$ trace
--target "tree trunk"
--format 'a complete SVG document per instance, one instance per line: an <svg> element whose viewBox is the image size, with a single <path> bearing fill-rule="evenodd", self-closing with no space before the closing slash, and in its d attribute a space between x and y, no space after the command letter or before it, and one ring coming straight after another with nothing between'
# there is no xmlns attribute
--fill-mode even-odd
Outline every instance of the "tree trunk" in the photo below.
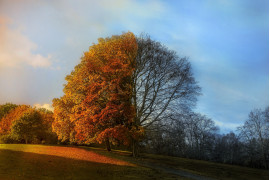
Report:
<svg viewBox="0 0 270 180"><path fill-rule="evenodd" d="M111 148L110 143L108 137L106 140L106 145L107 151L111 151Z"/></svg>
<svg viewBox="0 0 270 180"><path fill-rule="evenodd" d="M138 141L133 139L132 142L132 156L134 157L138 157L139 152Z"/></svg>
<svg viewBox="0 0 270 180"><path fill-rule="evenodd" d="M26 145L27 143L28 145L28 138L25 134L23 137L24 137Z"/></svg>

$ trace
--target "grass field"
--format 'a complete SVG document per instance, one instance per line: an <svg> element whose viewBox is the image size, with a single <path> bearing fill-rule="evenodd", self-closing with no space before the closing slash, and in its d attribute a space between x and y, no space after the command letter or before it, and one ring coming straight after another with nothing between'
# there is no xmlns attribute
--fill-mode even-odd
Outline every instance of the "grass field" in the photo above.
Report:
<svg viewBox="0 0 270 180"><path fill-rule="evenodd" d="M152 167L167 167L172 169L175 171L185 171L194 174L200 175L214 179L269 179L268 171L237 166L226 165L201 161L165 156L148 154L144 154L139 158L135 159L130 156L130 152L122 151L118 151L108 152L100 148L78 147L48 146L42 145L0 144L0 180L17 179L102 179L189 179L184 177L179 176L168 173L165 168L162 170ZM151 169L147 165L151 164Z"/></svg>
<svg viewBox="0 0 270 180"><path fill-rule="evenodd" d="M216 179L225 179L248 180L252 180L256 179L261 180L265 179L268 180L269 178L269 171L267 170L258 169L243 167L240 166L223 164L204 161L187 159L184 158L172 157L157 155L146 154L142 156L144 160L159 164L166 164L167 166L187 171L193 173L201 175L210 177Z"/></svg>
<svg viewBox="0 0 270 180"><path fill-rule="evenodd" d="M81 148L64 147L54 146L30 145L0 144L0 180L29 179L92 179L96 180L101 179L176 179L176 176L153 170L148 168L137 166L133 164L98 154L92 151L88 151ZM85 152L85 156L83 158L81 152Z"/></svg>
<svg viewBox="0 0 270 180"><path fill-rule="evenodd" d="M269 179L269 171L267 170L250 168L246 167L216 163L205 161L188 159L184 158L165 156L161 155L147 154L140 154L141 157L135 160L129 156L128 152L115 151L114 153L109 153L105 150L90 148L92 150L107 156L113 157L119 159L124 160L131 163L138 163L142 164L145 162L153 164L160 166L165 166L170 168L182 170L188 172L195 174L200 175L214 179L224 179L247 180L252 180L256 179L260 180Z"/></svg>

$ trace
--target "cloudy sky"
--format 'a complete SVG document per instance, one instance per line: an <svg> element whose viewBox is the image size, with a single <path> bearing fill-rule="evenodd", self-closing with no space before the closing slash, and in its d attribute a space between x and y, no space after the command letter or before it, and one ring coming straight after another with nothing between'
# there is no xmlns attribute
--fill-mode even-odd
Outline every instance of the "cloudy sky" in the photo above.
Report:
<svg viewBox="0 0 270 180"><path fill-rule="evenodd" d="M59 0L55 1L35 0L0 0L0 104L11 102L18 104L26 104L49 107L53 98L63 96L62 92L65 76L70 73L75 65L79 63L80 58L92 43L96 43L99 37L105 37L130 31L137 35L143 32L147 33L155 40L159 41L182 56L187 56L192 64L194 75L202 89L203 95L199 97L196 111L206 115L214 120L220 127L222 132L228 132L240 125L246 120L250 111L255 108L265 108L269 103L269 7L268 0L255 1L251 0L205 0L201 1L191 0L163 0L91 0Z"/></svg>

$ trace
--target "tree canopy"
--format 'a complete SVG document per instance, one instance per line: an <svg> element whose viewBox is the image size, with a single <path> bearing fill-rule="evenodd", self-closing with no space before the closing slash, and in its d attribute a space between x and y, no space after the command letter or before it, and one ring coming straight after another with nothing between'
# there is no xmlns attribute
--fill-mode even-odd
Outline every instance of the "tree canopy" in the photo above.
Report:
<svg viewBox="0 0 270 180"><path fill-rule="evenodd" d="M13 143L11 142L20 143L55 143L57 139L55 133L52 132L53 112L45 109L39 109L33 108L28 105L17 105L8 103L10 104L1 105L1 106L12 105L13 108L6 113L4 117L0 121L0 140L5 143Z"/></svg>
<svg viewBox="0 0 270 180"><path fill-rule="evenodd" d="M135 59L137 51L137 45L135 36L131 32L116 36L109 38L100 38L97 44L90 47L88 52L85 53L79 65L77 65L72 73L66 77L67 83L64 88L65 95L58 99L53 99L53 105L55 109L55 120L53 128L63 142L67 139L80 143L104 142L108 144L107 147L109 150L109 143L118 144L130 144L131 139L136 135L135 129L133 127L133 122L135 114L134 107L131 102L132 90L132 77L135 66Z"/></svg>
<svg viewBox="0 0 270 180"><path fill-rule="evenodd" d="M20 117L14 121L12 123L11 132L13 137L17 140L23 140L27 143L26 144L30 141L33 141L36 137L36 139L40 137L42 132L42 119L41 114L33 109L29 109Z"/></svg>
<svg viewBox="0 0 270 180"><path fill-rule="evenodd" d="M0 122L0 135L5 135L11 133L11 130L12 122L17 119L21 117L30 107L30 106L25 105L22 105L18 106L12 110L7 114L4 116Z"/></svg>
<svg viewBox="0 0 270 180"><path fill-rule="evenodd" d="M90 46L89 51L84 53L80 63L75 67L71 74L66 76L67 83L64 86L64 96L53 99L53 105L55 110L53 128L61 141L68 141L71 143L84 143L88 144L93 142L106 143L109 150L109 144L117 144L132 145L133 149L133 154L137 154L138 144L139 140L143 137L145 130L151 130L153 125L171 116L175 110L183 108L187 109L194 105L196 101L196 97L199 93L200 89L195 80L192 73L190 64L186 58L179 58L174 51L169 50L158 42L152 40L147 36L135 37L133 33L129 32L121 35L98 39L98 43Z"/></svg>
<svg viewBox="0 0 270 180"><path fill-rule="evenodd" d="M0 105L0 122L1 120L1 119L11 111L11 110L16 108L18 106L16 104L10 103L5 103L7 104Z"/></svg>

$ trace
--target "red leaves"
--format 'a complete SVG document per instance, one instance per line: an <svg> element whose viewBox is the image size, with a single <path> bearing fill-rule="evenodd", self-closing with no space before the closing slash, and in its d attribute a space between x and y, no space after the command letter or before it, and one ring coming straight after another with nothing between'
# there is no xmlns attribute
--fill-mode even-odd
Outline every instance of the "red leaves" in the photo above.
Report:
<svg viewBox="0 0 270 180"><path fill-rule="evenodd" d="M94 74L92 76L94 81L88 86L86 98L83 104L96 111L91 115L93 127L97 132L97 141L101 143L108 138L112 141L115 139L120 140L124 143L123 137L129 138L128 131L130 124L131 115L124 113L124 109L130 112L134 112L129 108L133 109L130 103L130 96L131 86L125 85L131 83L131 81L125 81L126 78L132 75L133 71L132 62L135 58L134 53L137 49L136 39L133 34L128 33L121 36L99 40L101 43L91 47L89 52L85 58L88 70ZM98 77L95 72L96 72L98 69ZM126 46L132 44L136 46Z"/></svg>
<svg viewBox="0 0 270 180"><path fill-rule="evenodd" d="M135 61L137 50L137 44L135 36L129 32L118 36L114 36L105 39L101 38L99 39L99 43L94 45L89 48L89 52L86 52L80 64L76 66L74 71L66 79L68 82L65 88L65 95L60 101L63 99L67 99L74 103L73 107L66 103L55 104L56 120L61 117L65 119L62 124L74 122L74 130L76 133L76 141L87 143L97 141L101 143L109 139L111 142L129 144L132 137L132 132L133 120L135 116L135 110L131 102L132 88L132 77L135 67Z"/></svg>
<svg viewBox="0 0 270 180"><path fill-rule="evenodd" d="M120 143L126 145L130 144L130 137L129 130L126 126L122 125L117 125L112 128L108 128L103 131L102 132L98 134L97 139L98 142L101 143L106 139L109 138L112 143L116 144Z"/></svg>

